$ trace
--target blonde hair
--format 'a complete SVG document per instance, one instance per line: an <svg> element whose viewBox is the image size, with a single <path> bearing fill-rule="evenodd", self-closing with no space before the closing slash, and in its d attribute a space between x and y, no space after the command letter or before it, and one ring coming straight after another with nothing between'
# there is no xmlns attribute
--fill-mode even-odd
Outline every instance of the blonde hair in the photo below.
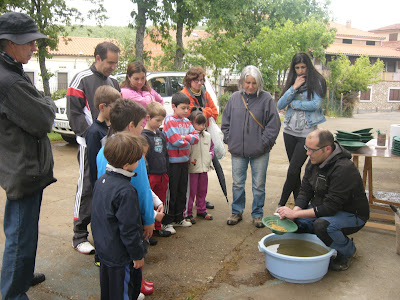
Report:
<svg viewBox="0 0 400 300"><path fill-rule="evenodd" d="M99 109L99 105L102 104L106 104L106 107L107 106L113 103L117 100L121 98L121 96L120 92L113 87L108 85L104 85L97 88L94 97L94 104L97 109Z"/></svg>
<svg viewBox="0 0 400 300"><path fill-rule="evenodd" d="M150 118L161 116L164 118L166 117L166 110L161 103L154 101L148 104L146 108L147 112L148 115L149 113Z"/></svg>

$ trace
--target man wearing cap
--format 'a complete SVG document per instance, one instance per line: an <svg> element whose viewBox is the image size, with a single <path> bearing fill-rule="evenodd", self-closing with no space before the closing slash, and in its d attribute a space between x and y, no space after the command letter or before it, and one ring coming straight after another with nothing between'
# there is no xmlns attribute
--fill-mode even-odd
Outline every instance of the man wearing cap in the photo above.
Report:
<svg viewBox="0 0 400 300"><path fill-rule="evenodd" d="M79 172L74 212L74 233L72 245L78 252L85 254L95 254L95 249L88 240L88 226L90 222L91 214L92 192L89 165L87 157L86 142L85 137L88 130L92 123L97 119L99 112L94 103L94 95L97 88L103 85L109 85L120 91L119 85L116 79L110 77L111 73L116 69L119 58L120 49L111 42L104 42L97 45L94 52L95 61L89 69L80 72L73 78L67 91L67 113L70 126L76 135L79 146L78 154Z"/></svg>
<svg viewBox="0 0 400 300"><path fill-rule="evenodd" d="M38 32L34 19L24 14L15 12L9 12L0 16L0 185L6 192L7 199L4 214L5 249L3 255L1 275L1 292L3 299L28 299L26 294L30 285L39 283L45 279L43 274L34 274L38 235L38 223L43 191L45 187L56 181L53 175L53 159L51 146L47 135L51 130L55 116L56 106L50 97L45 97L43 93L38 91L24 72L22 64L26 64L37 50L36 40L48 37Z"/></svg>
<svg viewBox="0 0 400 300"><path fill-rule="evenodd" d="M358 170L351 160L351 154L338 143L334 141L332 133L324 129L317 129L308 134L305 143L305 148L309 157L299 194L295 200L295 205L293 209L285 206L277 209L281 218L287 218L295 221L299 228L297 232L315 233L326 245L337 251L337 257L330 262L330 269L336 271L343 271L348 269L356 252L354 241L347 236L360 230L365 224L369 218L369 205L362 179Z"/></svg>

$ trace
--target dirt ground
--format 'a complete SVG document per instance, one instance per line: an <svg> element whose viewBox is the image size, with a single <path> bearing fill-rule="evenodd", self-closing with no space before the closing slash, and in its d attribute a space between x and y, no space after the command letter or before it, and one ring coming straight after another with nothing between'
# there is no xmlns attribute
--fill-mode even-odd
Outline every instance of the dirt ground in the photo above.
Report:
<svg viewBox="0 0 400 300"><path fill-rule="evenodd" d="M400 278L400 256L395 253L396 232L366 228L353 235L358 251L358 255L350 269L344 272L329 272L321 281L310 284L291 284L273 278L265 268L265 255L258 251L257 242L270 232L268 228L257 229L252 225L250 211L252 199L251 194L251 177L249 173L246 186L247 198L243 221L235 226L226 226L226 219L231 213L232 186L230 153L220 161L225 173L229 200L227 204L214 171L209 173L209 189L207 199L215 205L215 209L208 212L214 215L214 221L200 220L190 228L177 228L177 234L167 238L158 238L158 244L151 247L145 262L144 278L155 282L155 293L145 299L265 299L281 297L288 299L378 299L399 299L400 287L396 278ZM41 212L39 241L36 270L45 273L47 278L45 282L29 290L28 295L31 299L45 300L62 299L100 299L99 274L93 257L80 254L71 247L73 231L73 210L78 170L76 155L78 147L62 142L52 144L55 161L55 176L59 181L45 190ZM267 176L264 215L271 215L276 207L285 178L288 164L281 132L271 153ZM400 112L387 113L359 114L352 118L330 118L321 127L334 131L338 129L350 131L373 126L375 136L378 129L389 132L391 124L400 123ZM375 191L399 193L400 159L373 158L373 182ZM0 190L0 222L4 214L5 192ZM0 252L4 249L4 232L0 231ZM364 159L360 159L361 172Z"/></svg>

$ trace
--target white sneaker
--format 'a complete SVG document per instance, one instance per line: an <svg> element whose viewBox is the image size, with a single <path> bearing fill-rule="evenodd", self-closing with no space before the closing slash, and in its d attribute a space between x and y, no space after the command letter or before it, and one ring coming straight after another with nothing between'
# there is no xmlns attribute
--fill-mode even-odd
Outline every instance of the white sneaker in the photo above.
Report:
<svg viewBox="0 0 400 300"><path fill-rule="evenodd" d="M174 228L172 224L168 224L166 225L162 225L162 230L166 231L171 232L171 236L173 234L176 234L176 230Z"/></svg>
<svg viewBox="0 0 400 300"><path fill-rule="evenodd" d="M174 225L177 226L184 227L188 227L192 226L192 223L187 221L184 218L183 220L179 222L175 222Z"/></svg>
<svg viewBox="0 0 400 300"><path fill-rule="evenodd" d="M137 299L137 300L141 300L145 299L145 295L142 293L140 293Z"/></svg>
<svg viewBox="0 0 400 300"><path fill-rule="evenodd" d="M75 249L79 252L83 254L94 254L95 252L95 248L89 243L91 242L86 241L79 244L75 247L73 248Z"/></svg>

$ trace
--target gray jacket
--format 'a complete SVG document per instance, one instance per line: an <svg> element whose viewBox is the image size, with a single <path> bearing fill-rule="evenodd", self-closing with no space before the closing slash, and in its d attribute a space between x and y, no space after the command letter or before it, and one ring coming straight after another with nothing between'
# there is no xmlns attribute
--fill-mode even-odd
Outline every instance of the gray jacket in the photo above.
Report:
<svg viewBox="0 0 400 300"><path fill-rule="evenodd" d="M280 130L281 123L277 109L274 101L269 93L265 91L261 91L259 95L254 94L248 95L242 91L233 93L226 106L223 113L221 129L224 134L224 141L228 146L228 150L232 155L246 157L258 157L271 150L275 142ZM260 123L264 126L265 130L260 127L250 114L243 103L242 96L243 96L249 109Z"/></svg>
<svg viewBox="0 0 400 300"><path fill-rule="evenodd" d="M14 62L3 53L0 53L0 185L6 192L8 200L16 200L31 195L42 190L48 185L56 181L53 175L53 159L51 145L46 133L51 131L55 116L56 106L50 97L46 97L34 87L29 78L24 72L21 64Z"/></svg>

